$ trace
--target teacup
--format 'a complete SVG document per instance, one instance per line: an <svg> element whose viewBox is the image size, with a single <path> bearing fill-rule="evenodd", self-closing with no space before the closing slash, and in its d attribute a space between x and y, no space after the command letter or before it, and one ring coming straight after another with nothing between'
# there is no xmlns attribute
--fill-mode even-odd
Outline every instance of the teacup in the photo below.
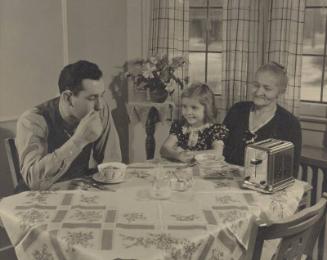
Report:
<svg viewBox="0 0 327 260"><path fill-rule="evenodd" d="M123 179L125 175L126 171L127 165L119 162L109 162L107 163L103 163L98 165L98 169L100 176L100 178L104 181L110 182L111 181L118 181Z"/></svg>

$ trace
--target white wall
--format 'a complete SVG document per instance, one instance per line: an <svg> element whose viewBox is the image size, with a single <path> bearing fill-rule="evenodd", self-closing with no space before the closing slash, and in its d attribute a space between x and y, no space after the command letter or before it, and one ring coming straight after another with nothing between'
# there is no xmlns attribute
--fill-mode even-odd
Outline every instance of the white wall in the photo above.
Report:
<svg viewBox="0 0 327 260"><path fill-rule="evenodd" d="M68 54L70 63L80 59L88 59L97 63L104 73L104 79L107 84L110 82L112 76L116 74L122 64L127 59L127 48L126 5L126 1L118 0L67 0L68 36Z"/></svg>
<svg viewBox="0 0 327 260"><path fill-rule="evenodd" d="M129 60L142 57L144 58L148 56L149 31L150 23L150 0L128 0L127 3L127 57Z"/></svg>
<svg viewBox="0 0 327 260"><path fill-rule="evenodd" d="M0 121L15 118L27 109L58 94L57 85L58 76L61 69L66 62L73 62L80 59L88 59L97 63L103 71L106 82L109 83L111 76L117 72L119 66L126 60L127 54L126 40L127 36L126 29L126 0L17 0L0 0ZM16 101L14 107L12 101Z"/></svg>
<svg viewBox="0 0 327 260"><path fill-rule="evenodd" d="M33 106L40 101L47 99L57 94L56 84L59 70L63 64L62 45L61 2L50 0L1 0L0 3L0 107L0 120L4 120L10 118L14 118L28 108Z"/></svg>

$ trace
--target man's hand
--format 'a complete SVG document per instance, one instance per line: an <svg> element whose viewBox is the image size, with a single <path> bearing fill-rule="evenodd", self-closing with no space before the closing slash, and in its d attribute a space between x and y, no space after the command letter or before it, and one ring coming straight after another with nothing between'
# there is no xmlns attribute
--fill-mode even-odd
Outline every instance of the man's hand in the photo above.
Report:
<svg viewBox="0 0 327 260"><path fill-rule="evenodd" d="M101 120L99 111L91 110L88 114L83 117L79 123L72 138L75 143L82 146L83 147L92 142L96 141L100 136L103 130L103 128Z"/></svg>

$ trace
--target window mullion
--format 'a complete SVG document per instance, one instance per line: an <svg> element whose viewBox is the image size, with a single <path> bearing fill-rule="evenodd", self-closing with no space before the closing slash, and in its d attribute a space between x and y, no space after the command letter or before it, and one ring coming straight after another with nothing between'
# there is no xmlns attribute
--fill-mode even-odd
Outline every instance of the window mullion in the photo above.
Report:
<svg viewBox="0 0 327 260"><path fill-rule="evenodd" d="M325 31L324 48L323 61L322 68L322 72L321 89L321 102L325 101L324 100L323 98L324 90L324 86L325 72L326 60L327 38L327 17L325 20Z"/></svg>
<svg viewBox="0 0 327 260"><path fill-rule="evenodd" d="M207 0L206 3L206 36L205 53L205 81L207 84L208 76L208 46L209 32L208 34L209 26L209 0Z"/></svg>

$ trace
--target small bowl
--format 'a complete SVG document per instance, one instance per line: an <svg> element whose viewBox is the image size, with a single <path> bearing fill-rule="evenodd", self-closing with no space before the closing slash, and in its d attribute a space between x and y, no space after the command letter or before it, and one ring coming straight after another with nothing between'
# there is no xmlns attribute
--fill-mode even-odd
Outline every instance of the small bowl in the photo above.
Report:
<svg viewBox="0 0 327 260"><path fill-rule="evenodd" d="M106 162L108 163L103 163L98 165L98 169L100 176L100 178L104 181L113 181L122 180L124 177L126 172L127 166L126 164L118 162Z"/></svg>
<svg viewBox="0 0 327 260"><path fill-rule="evenodd" d="M220 172L224 166L225 164L225 163L223 159L217 160L211 160L207 159L209 160L203 160L199 162L198 163L200 174L201 177L207 177L207 176L217 172Z"/></svg>

